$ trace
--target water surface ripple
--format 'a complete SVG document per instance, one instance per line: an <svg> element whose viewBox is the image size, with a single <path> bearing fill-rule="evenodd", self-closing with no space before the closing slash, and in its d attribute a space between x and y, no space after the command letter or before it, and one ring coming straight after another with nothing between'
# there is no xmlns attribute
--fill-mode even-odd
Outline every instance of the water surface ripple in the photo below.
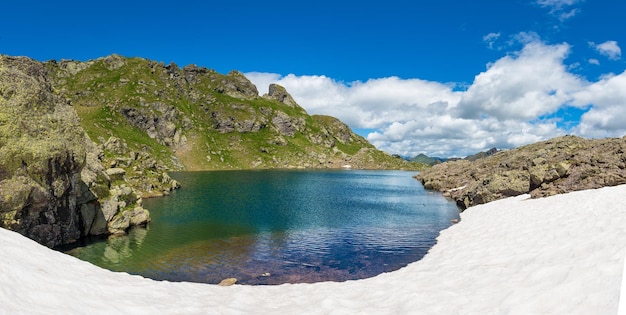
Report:
<svg viewBox="0 0 626 315"><path fill-rule="evenodd" d="M414 172L392 171L272 171L183 172L170 174L184 186L168 197L144 200L144 205L151 211L152 221L148 227L132 229L127 236L107 238L70 249L65 252L111 270L128 272L159 280L217 283L225 278L236 277L241 284L272 284L329 281L341 281L365 278L398 269L422 258L435 241L439 231L449 226L450 220L459 218L459 212L455 204L438 194L426 191L412 176Z"/></svg>

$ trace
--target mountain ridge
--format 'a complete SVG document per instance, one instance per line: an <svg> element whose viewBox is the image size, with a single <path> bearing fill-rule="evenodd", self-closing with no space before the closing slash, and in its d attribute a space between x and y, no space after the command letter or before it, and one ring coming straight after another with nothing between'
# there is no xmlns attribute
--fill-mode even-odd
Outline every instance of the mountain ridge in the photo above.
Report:
<svg viewBox="0 0 626 315"><path fill-rule="evenodd" d="M345 126L337 128L325 124L330 121L309 115L295 101L283 87L274 84L270 86L268 94L259 97L257 88L241 73L234 70L224 76L207 68L190 65L180 68L174 64L167 65L139 58L126 58L116 55L106 57L84 63L71 61L51 62L46 63L56 78L60 92L75 106L89 135L108 133L116 136L115 128L108 126L101 128L92 125L91 121L99 115L121 126L128 122L145 133L178 159L185 169L193 170L266 168L337 168L349 164L356 168L415 168L417 165L404 163L389 156L384 156L363 138ZM351 157L363 148L373 151L368 159L353 161ZM177 154L179 150L192 154ZM124 139L129 137L117 136Z"/></svg>

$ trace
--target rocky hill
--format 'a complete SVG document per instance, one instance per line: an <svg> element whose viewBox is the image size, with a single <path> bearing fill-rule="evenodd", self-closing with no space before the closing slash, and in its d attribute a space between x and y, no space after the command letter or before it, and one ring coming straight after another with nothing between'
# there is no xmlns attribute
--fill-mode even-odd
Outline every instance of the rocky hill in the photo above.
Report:
<svg viewBox="0 0 626 315"><path fill-rule="evenodd" d="M224 75L208 69L191 65L183 68L138 58L126 58L116 55L85 62L64 60L41 63L25 57L0 56L0 226L17 231L49 246L69 243L83 236L122 232L132 225L145 224L149 219L149 212L142 207L142 198L166 194L179 186L166 173L175 170L250 169L255 168L335 168L346 167L364 169L415 169L424 165L407 162L378 150L340 121L328 116L309 116L280 85L271 85L268 94L261 97L253 84L237 71Z"/></svg>
<svg viewBox="0 0 626 315"><path fill-rule="evenodd" d="M193 170L271 168L337 168L347 165L361 169L416 168L416 164L410 164L377 150L363 138L355 134L344 124L333 118L325 116L310 116L293 99L283 87L272 84L267 95L260 97L257 88L239 72L233 71L226 76L205 68L192 65L181 68L174 64L167 65L139 58L129 58L114 55L86 62L65 61L45 63L58 94L67 100L76 110L87 133L99 144L104 144L112 137L118 139L130 150L149 153L157 162L160 168ZM110 153L105 149L105 156Z"/></svg>
<svg viewBox="0 0 626 315"><path fill-rule="evenodd" d="M447 159L442 158L438 157L430 157L424 154L420 154L410 159L410 161L421 163L432 166L433 165L441 163L446 161Z"/></svg>
<svg viewBox="0 0 626 315"><path fill-rule="evenodd" d="M441 163L421 172L416 178L420 180L426 189L438 190L456 201L459 206L464 209L473 205L486 203L497 199L529 193L534 198L581 190L626 184L626 138L604 139L585 139L573 136L566 136L525 146L509 151L500 151L490 156L474 161L463 160Z"/></svg>
<svg viewBox="0 0 626 315"><path fill-rule="evenodd" d="M462 160L459 158L448 158L434 157L430 157L424 154L420 154L410 159L410 161L424 164L432 166L441 163L448 161L453 161ZM473 161L487 157L492 155L498 152L497 148L491 148L491 149L471 155L467 156L468 157L463 158L464 160Z"/></svg>
<svg viewBox="0 0 626 315"><path fill-rule="evenodd" d="M492 148L488 150L481 152L465 157L465 160L474 161L490 156L498 152L497 148Z"/></svg>

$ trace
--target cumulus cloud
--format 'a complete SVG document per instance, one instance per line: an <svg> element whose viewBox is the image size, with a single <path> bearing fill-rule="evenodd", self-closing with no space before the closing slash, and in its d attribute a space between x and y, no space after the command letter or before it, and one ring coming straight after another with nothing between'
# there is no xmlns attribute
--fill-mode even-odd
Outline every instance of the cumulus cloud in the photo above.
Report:
<svg viewBox="0 0 626 315"><path fill-rule="evenodd" d="M538 40L529 40L521 50L507 55L489 64L482 73L477 74L472 84L462 90L457 86L427 80L390 77L351 82L340 82L326 76L306 76L253 73L245 74L264 92L270 82L277 83L285 87L299 104L312 114L325 114L337 117L353 128L374 129L366 136L370 142L384 151L409 156L425 153L432 156L464 156L494 147L511 148L566 134L577 134L588 137L611 136L623 136L626 129L626 74L606 76L595 82L589 82L573 73L565 61L572 48L567 44L548 45ZM560 115L572 108L579 108L580 121L564 121Z"/></svg>
<svg viewBox="0 0 626 315"><path fill-rule="evenodd" d="M577 133L589 137L603 137L612 136L616 137L623 136L626 131L626 88L626 70L618 75L611 75L603 77L598 81L579 91L574 96L574 104L580 106L592 106L590 110L581 117L581 121L577 129Z"/></svg>
<svg viewBox="0 0 626 315"><path fill-rule="evenodd" d="M305 108L310 114L324 114L336 116L354 128L381 128L390 122L404 120L411 115L419 115L424 111L445 112L449 104L457 103L460 98L459 93L452 91L452 86L436 82L414 79L402 79L395 77L372 79L365 82L358 81L347 83L339 82L325 76L296 76L291 74L270 82L284 86L299 104ZM266 86L258 87L267 82L257 81L258 75L245 75L260 89L266 90Z"/></svg>
<svg viewBox="0 0 626 315"><path fill-rule="evenodd" d="M457 109L460 117L474 119L485 116L497 118L501 120L514 119L530 119L554 112L563 104L569 100L571 91L577 90L582 83L580 79L569 72L563 62L569 52L570 48L568 44L552 45L546 45L540 42L533 42L525 46L517 55L504 57L494 63L484 72L476 76L474 82L464 94Z"/></svg>
<svg viewBox="0 0 626 315"><path fill-rule="evenodd" d="M596 44L593 42L588 43L594 48L601 54L607 57L612 60L617 60L621 58L621 49L618 45L616 41L606 41L606 42L598 44Z"/></svg>

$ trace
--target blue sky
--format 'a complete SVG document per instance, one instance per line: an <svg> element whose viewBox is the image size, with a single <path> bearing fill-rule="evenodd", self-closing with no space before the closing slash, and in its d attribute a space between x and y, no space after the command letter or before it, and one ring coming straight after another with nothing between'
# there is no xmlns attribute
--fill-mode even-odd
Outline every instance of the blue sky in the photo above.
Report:
<svg viewBox="0 0 626 315"><path fill-rule="evenodd" d="M4 3L0 20L0 54L25 55L38 60L63 59L89 60L115 53L186 65L192 63L226 73L234 68L247 74L263 94L271 81L283 85L310 114L331 114L341 119L385 151L407 155L422 153L444 156L463 156L492 147L509 148L565 134L575 134L587 137L620 137L626 134L626 63L621 51L626 41L626 2L621 0L544 0L410 1L388 0L383 2L361 1L180 1L176 2L138 1L79 2L75 1L25 1Z"/></svg>

